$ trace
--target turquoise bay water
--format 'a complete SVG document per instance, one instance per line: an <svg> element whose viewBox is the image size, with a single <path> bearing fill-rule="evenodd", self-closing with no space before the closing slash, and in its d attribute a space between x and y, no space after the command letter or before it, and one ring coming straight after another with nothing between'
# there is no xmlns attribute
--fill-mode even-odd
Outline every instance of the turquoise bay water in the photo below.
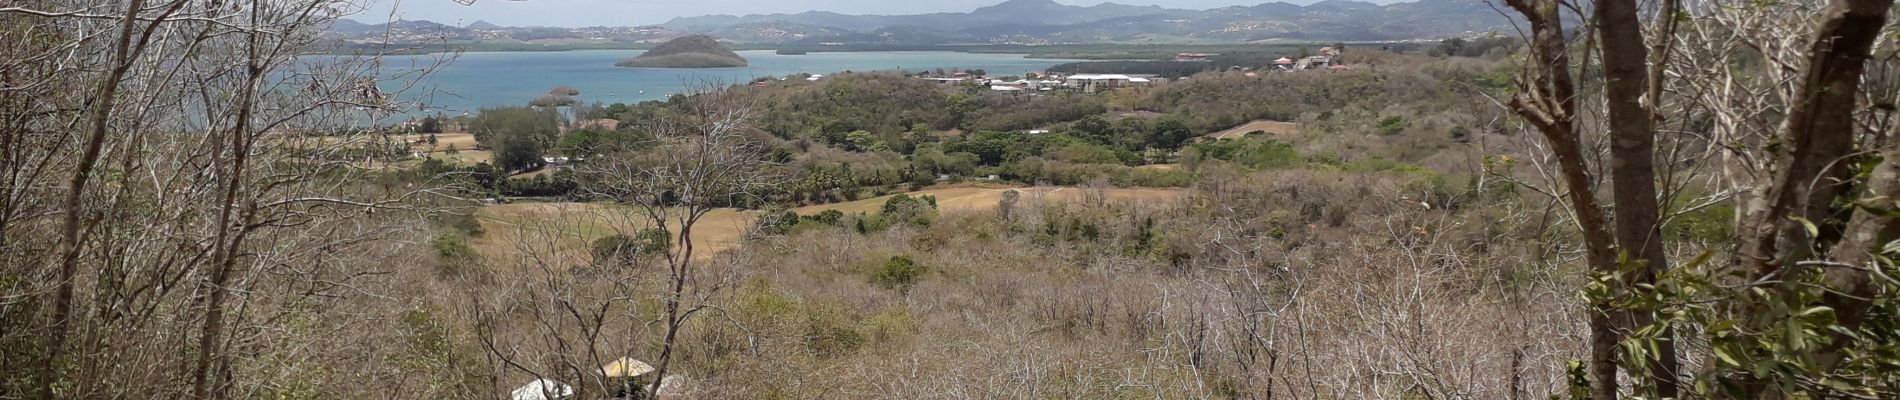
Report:
<svg viewBox="0 0 1900 400"><path fill-rule="evenodd" d="M842 71L908 70L921 71L943 68L983 69L991 75L1020 75L1025 72L1038 71L1071 60L1029 59L1019 55L924 51L811 53L807 55L779 55L770 50L738 51L751 65L738 68L695 69L629 68L614 67L615 62L639 54L640 50L590 50L554 52L501 52L467 53L423 79L418 88L433 90L419 99L430 105L430 112L453 115L487 106L522 105L546 94L555 86L568 86L582 91L575 99L583 102L624 103L661 99L683 90L688 82L711 80L734 84L746 83L756 77L778 77L798 73L831 74ZM398 71L408 67L410 60L389 59L387 66ZM415 56L416 62L425 62L438 56Z"/></svg>

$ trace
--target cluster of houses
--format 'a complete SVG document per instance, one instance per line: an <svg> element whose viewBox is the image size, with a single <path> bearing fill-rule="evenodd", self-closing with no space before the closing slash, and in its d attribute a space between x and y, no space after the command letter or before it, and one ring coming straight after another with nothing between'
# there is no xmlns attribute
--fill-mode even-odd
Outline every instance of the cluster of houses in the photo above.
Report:
<svg viewBox="0 0 1900 400"><path fill-rule="evenodd" d="M1073 90L1088 93L1094 93L1117 88L1142 85L1161 80L1157 75L1131 74L1028 74L1025 78L1010 80L992 79L982 75L965 72L929 74L918 75L920 79L947 85L973 84L1004 92L1037 92L1061 90ZM1320 48L1317 55L1305 56L1297 59L1282 57L1260 70L1339 70L1351 68L1339 61L1340 49L1330 46ZM1206 61L1218 53L1178 53L1173 61L1195 62ZM1256 75L1251 67L1243 68L1236 65L1235 70L1247 71L1249 76Z"/></svg>
<svg viewBox="0 0 1900 400"><path fill-rule="evenodd" d="M985 86L994 91L1011 92L1042 92L1060 90L1077 90L1090 93L1121 87L1146 84L1159 79L1152 75L1106 74L1075 74L1069 75L1047 74L1031 74L1023 78L1011 80L995 79L963 72L959 72L945 76L926 75L919 78L925 80L948 85L973 84Z"/></svg>
<svg viewBox="0 0 1900 400"><path fill-rule="evenodd" d="M1278 70L1338 69L1345 69L1350 68L1337 61L1341 50L1330 46L1321 48L1318 55L1303 57L1296 60L1283 57L1276 59L1273 64L1272 68Z"/></svg>
<svg viewBox="0 0 1900 400"><path fill-rule="evenodd" d="M1164 80L1155 74L1078 74L1030 73L1021 78L1007 80L991 78L981 72L957 71L945 72L940 69L935 74L926 72L916 76L920 79L945 85L974 85L1000 92L1044 92L1062 90L1078 91L1091 94L1123 87L1138 86ZM1271 65L1262 67L1259 71L1274 70L1338 70L1351 68L1338 60L1341 52L1338 48L1328 46L1319 49L1319 54L1301 57L1297 59L1281 57L1273 61ZM1172 61L1195 62L1205 62L1219 53L1178 53ZM751 82L754 87L770 86L771 78L762 78ZM819 74L804 74L803 79L809 81L817 81L827 78ZM1255 68L1235 66L1234 70L1247 72L1248 76L1256 76Z"/></svg>
<svg viewBox="0 0 1900 400"><path fill-rule="evenodd" d="M1337 47L1327 46L1319 49L1319 54L1300 57L1296 59L1285 57L1277 58L1268 68L1275 70L1346 69L1350 69L1338 60L1341 52ZM1180 53L1175 56L1174 61L1207 61L1210 57L1218 55L1213 53ZM1237 66L1233 68L1251 72L1252 68L1243 68Z"/></svg>

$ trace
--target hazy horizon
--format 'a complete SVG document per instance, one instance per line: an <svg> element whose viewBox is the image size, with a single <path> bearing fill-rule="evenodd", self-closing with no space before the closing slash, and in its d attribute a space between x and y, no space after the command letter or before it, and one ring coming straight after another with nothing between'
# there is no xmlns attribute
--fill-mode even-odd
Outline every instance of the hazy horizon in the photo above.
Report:
<svg viewBox="0 0 1900 400"><path fill-rule="evenodd" d="M374 0L366 11L346 17L363 23L381 23L396 19L425 20L459 26L481 21L506 26L549 26L558 27L654 25L674 18L726 14L732 15L789 13L824 11L851 14L905 15L944 12L964 12L1001 3L1006 0L921 0L902 2L879 0L829 0L817 5L807 1L785 0L637 0L629 1L607 0L477 0L471 5L463 5L451 0L416 0L400 1ZM1112 3L1143 6L1154 5L1170 8L1202 10L1230 6L1251 6L1276 0L1117 0ZM1104 3L1096 0L1054 0L1060 4L1086 6ZM1295 4L1311 4L1320 0L1286 0ZM1373 3L1386 4L1407 0L1372 0Z"/></svg>

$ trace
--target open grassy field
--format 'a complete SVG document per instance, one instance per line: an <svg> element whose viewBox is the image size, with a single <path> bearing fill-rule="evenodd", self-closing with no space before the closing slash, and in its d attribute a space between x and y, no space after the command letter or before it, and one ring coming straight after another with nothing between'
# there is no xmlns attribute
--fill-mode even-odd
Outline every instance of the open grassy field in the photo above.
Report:
<svg viewBox="0 0 1900 400"><path fill-rule="evenodd" d="M434 151L442 151L452 147L461 150L468 150L475 149L478 145L471 133L459 132L436 133L437 141ZM417 150L428 150L427 134L409 134L397 136L406 142L412 143Z"/></svg>
<svg viewBox="0 0 1900 400"><path fill-rule="evenodd" d="M410 152L426 154L427 157L447 162L471 165L490 161L493 156L492 150L480 149L472 134L459 132L437 133L437 141L433 147L427 142L428 134L411 134L393 135L388 138L400 144L407 144ZM313 149L333 147L340 145L352 146L380 144L383 139L373 134L346 137L320 136L279 137L286 145ZM408 168L417 165L421 160L412 158L390 162L370 160L361 160L353 164L359 168L373 170L392 168ZM454 154L449 153L450 148L455 150Z"/></svg>
<svg viewBox="0 0 1900 400"><path fill-rule="evenodd" d="M650 226L636 208L604 203L517 203L486 206L476 213L486 234L472 243L486 258L515 257L530 250L545 254L556 254L569 262L582 262L588 258L587 247L594 240L615 234L631 235ZM947 187L906 193L913 196L931 195L938 199L939 210L944 213L985 212L994 209L1006 191L1020 190L1022 204L1034 204L1038 202L1109 202L1156 206L1176 203L1184 193L1179 189L1163 188L1124 188L1094 189L1063 187ZM747 231L754 226L759 211L720 209L707 214L695 228L696 255L701 258L741 245ZM801 207L793 210L802 215L814 214L827 209L836 209L848 214L875 213L893 195L848 202Z"/></svg>
<svg viewBox="0 0 1900 400"><path fill-rule="evenodd" d="M476 213L486 234L472 243L484 256L491 259L516 257L525 253L552 255L570 263L584 262L589 256L588 247L594 240L616 234L633 235L651 225L636 208L605 203L517 203L486 206ZM707 257L717 252L737 246L744 237L744 231L754 223L757 212L731 209L718 209L707 214L694 229L697 258Z"/></svg>
<svg viewBox="0 0 1900 400"><path fill-rule="evenodd" d="M936 188L906 193L912 196L932 195L936 197L939 210L946 213L994 210L1004 193L1010 190L1019 190L1022 194L1021 201L1026 204L1041 201L1086 201L1092 199L1121 203L1154 204L1168 204L1178 200L1182 192L1178 189L1168 188L1123 188L1093 189L1066 187L1034 187L1018 188L955 187L951 188ZM794 209L802 215L815 213L828 209L836 209L848 214L877 212L892 195L842 203L808 206Z"/></svg>
<svg viewBox="0 0 1900 400"><path fill-rule="evenodd" d="M1240 138L1249 132L1262 131L1275 135L1292 135L1300 133L1300 127L1298 123L1263 120L1256 120L1240 126L1206 135L1211 138Z"/></svg>
<svg viewBox="0 0 1900 400"><path fill-rule="evenodd" d="M427 141L428 134L411 134L397 136L398 140L409 143L412 151L428 153L431 158L470 165L490 161L494 154L488 150L477 150L479 145L470 133L454 132L436 133L437 142L431 147ZM455 155L448 153L448 149L456 149Z"/></svg>

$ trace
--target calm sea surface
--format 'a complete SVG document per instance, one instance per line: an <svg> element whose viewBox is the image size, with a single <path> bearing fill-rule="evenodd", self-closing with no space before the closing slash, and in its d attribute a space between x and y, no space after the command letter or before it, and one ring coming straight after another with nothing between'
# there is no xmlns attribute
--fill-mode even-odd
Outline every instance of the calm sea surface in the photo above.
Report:
<svg viewBox="0 0 1900 400"><path fill-rule="evenodd" d="M1029 59L1019 55L923 51L909 52L858 52L812 53L805 55L779 55L770 50L738 51L751 65L739 68L695 69L630 68L615 67L614 62L640 54L641 50L592 50L588 51L466 53L421 81L421 90L412 89L405 98L421 100L432 107L431 113L456 114L487 106L522 105L546 94L556 86L568 86L582 91L575 99L585 102L613 103L663 99L670 94L682 91L686 83L709 79L730 83L744 83L756 77L778 77L798 73L831 74L842 71L908 70L921 71L945 68L982 69L992 75L1019 75L1025 72L1037 71L1071 60ZM390 57L385 64L394 74L411 67L412 60L405 57ZM425 62L437 56L415 56L415 62Z"/></svg>

